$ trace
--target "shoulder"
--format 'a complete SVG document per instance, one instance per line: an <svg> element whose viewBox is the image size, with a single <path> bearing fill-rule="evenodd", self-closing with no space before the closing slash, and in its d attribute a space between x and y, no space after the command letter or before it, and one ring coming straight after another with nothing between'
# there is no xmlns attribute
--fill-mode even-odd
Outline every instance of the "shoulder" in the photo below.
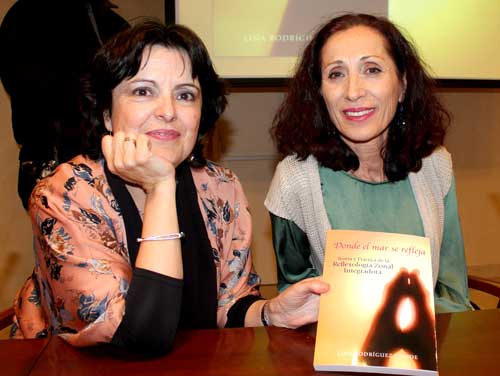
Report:
<svg viewBox="0 0 500 376"><path fill-rule="evenodd" d="M301 190L309 186L312 180L316 180L316 176L318 173L318 164L315 158L312 155L304 160L300 160L293 156L288 156L280 162L278 163L273 180L272 185L281 187L284 190Z"/></svg>
<svg viewBox="0 0 500 376"><path fill-rule="evenodd" d="M224 167L212 162L208 161L207 162L206 166L191 169L195 185L199 195L202 196L215 196L229 198L244 192L240 181L236 174L230 169Z"/></svg>
<svg viewBox="0 0 500 376"><path fill-rule="evenodd" d="M439 146L441 147L436 148L431 155L423 159L423 163L434 163L444 167L451 168L452 168L452 160L451 155L444 146Z"/></svg>
<svg viewBox="0 0 500 376"><path fill-rule="evenodd" d="M89 159L81 155L79 155L67 162L60 164L53 173L40 180L38 185L55 187L59 185L66 185L64 188L71 191L72 186L78 182L83 181L90 185L95 184L95 179L104 176L104 168L101 160L95 161Z"/></svg>
<svg viewBox="0 0 500 376"><path fill-rule="evenodd" d="M3 52L6 47L10 49L4 54L2 54L2 60L8 58L13 59L11 49L16 48L22 48L18 45L23 41L33 41L35 36L31 31L30 27L36 20L36 16L38 9L30 9L30 6L34 5L36 6L38 2L31 2L33 3L18 0L9 8L0 24L0 33L1 47Z"/></svg>
<svg viewBox="0 0 500 376"><path fill-rule="evenodd" d="M29 11L29 4L30 3L26 4L26 1L18 0L10 7L6 13L3 21L5 26L5 23L12 22L21 21L23 16L29 16L30 12Z"/></svg>
<svg viewBox="0 0 500 376"><path fill-rule="evenodd" d="M49 6L46 2L36 1L29 1L17 0L9 9L5 15L4 19L2 23L4 27L9 26L13 26L20 30L27 27L32 26L32 22L40 21L40 14L44 15L48 12L44 10ZM28 35L28 31L26 30L24 35ZM32 35L33 38L36 35Z"/></svg>
<svg viewBox="0 0 500 376"><path fill-rule="evenodd" d="M451 155L443 145L434 150L432 154L422 159L422 169L415 175L423 179L427 184L431 184L434 188L439 188L443 196L444 197L450 188L453 176L453 168Z"/></svg>
<svg viewBox="0 0 500 376"><path fill-rule="evenodd" d="M309 168L312 166L317 166L317 162L315 158L311 155L307 158L303 160L298 159L295 155L291 155L286 157L281 161L277 164L277 170L285 172L291 171L294 172L300 172L304 170L304 168Z"/></svg>
<svg viewBox="0 0 500 376"><path fill-rule="evenodd" d="M94 161L79 155L71 160L58 166L54 172L46 177L40 180L34 189L30 199L30 207L38 207L43 206L47 209L51 202L53 205L62 205L63 209L75 202L82 202L89 200L97 195L107 195L111 193L104 174L104 169L102 161Z"/></svg>
<svg viewBox="0 0 500 376"><path fill-rule="evenodd" d="M432 171L439 176L446 177L449 175L452 175L453 168L451 155L444 146L440 146L434 150L432 154L427 157L423 158L422 163L422 169L424 172L428 171Z"/></svg>
<svg viewBox="0 0 500 376"><path fill-rule="evenodd" d="M310 156L304 160L300 160L293 156L288 156L279 163L276 170L268 190L266 198L264 203L268 210L275 214L284 218L288 218L287 214L294 207L298 207L311 202L311 197L315 195L320 186L318 163L314 157Z"/></svg>
<svg viewBox="0 0 500 376"><path fill-rule="evenodd" d="M208 160L205 166L197 168L191 168L192 174L195 182L203 180L208 183L220 185L230 185L239 184L239 180L235 173L231 170L215 163Z"/></svg>

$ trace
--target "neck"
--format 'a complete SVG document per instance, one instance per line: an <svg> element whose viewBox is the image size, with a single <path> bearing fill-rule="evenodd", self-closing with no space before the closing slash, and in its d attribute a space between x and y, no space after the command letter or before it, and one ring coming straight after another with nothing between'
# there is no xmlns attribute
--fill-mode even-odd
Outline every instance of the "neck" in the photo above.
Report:
<svg viewBox="0 0 500 376"><path fill-rule="evenodd" d="M384 162L380 154L382 148L385 143L385 137L378 137L368 142L362 143L355 143L348 140L344 140L357 156L359 161L359 166L357 170L348 171L349 173L363 180L371 182L382 182L387 180L384 171Z"/></svg>

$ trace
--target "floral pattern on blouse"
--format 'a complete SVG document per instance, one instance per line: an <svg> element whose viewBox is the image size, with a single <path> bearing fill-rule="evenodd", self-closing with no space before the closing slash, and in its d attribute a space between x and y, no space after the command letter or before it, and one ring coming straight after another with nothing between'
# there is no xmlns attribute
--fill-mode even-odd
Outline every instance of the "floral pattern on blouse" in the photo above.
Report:
<svg viewBox="0 0 500 376"><path fill-rule="evenodd" d="M71 161L60 165L54 173L44 179L35 187L30 200L30 213L33 226L35 262L34 272L17 294L14 305L16 315L11 333L13 338L32 338L46 335L50 332L58 334L75 346L86 346L110 341L121 321L125 308L125 300L132 273L127 247L125 227L119 206L112 193L104 173L103 161L92 161L79 156ZM219 327L223 327L227 320L227 312L234 302L243 296L259 294L257 287L261 280L253 270L250 248L252 228L248 204L239 180L230 170L209 163L206 167L192 170L200 207L213 252L218 290L218 303L217 322Z"/></svg>

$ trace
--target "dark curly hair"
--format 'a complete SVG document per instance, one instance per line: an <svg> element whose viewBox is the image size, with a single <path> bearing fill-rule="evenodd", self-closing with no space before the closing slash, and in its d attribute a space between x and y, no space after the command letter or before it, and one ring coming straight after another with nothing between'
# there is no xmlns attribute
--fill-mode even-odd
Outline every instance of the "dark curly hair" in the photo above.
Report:
<svg viewBox="0 0 500 376"><path fill-rule="evenodd" d="M112 112L112 90L123 81L136 75L140 68L144 50L156 45L185 52L190 59L192 70L192 78L198 78L201 87L202 97L201 117L198 138L190 159L193 165L204 165L206 162L203 156L202 138L214 127L216 122L226 107L226 84L219 77L215 71L205 46L199 37L195 33L185 26L172 24L166 25L154 20L146 20L118 34L103 46L101 50L96 54L90 72L83 80L83 92L81 104L83 121L82 125L84 136L82 153L93 160L102 158L101 139L107 132L105 127L103 114L107 111Z"/></svg>
<svg viewBox="0 0 500 376"><path fill-rule="evenodd" d="M372 28L383 36L386 42L386 49L396 65L400 80L405 76L407 84L403 104L403 115L407 127L398 127L394 118L389 125L387 141L380 154L384 162L384 172L389 181L397 181L406 178L409 172L416 172L420 170L423 158L431 154L438 146L443 144L445 134L450 121L450 116L439 101L434 92L434 81L429 77L414 48L393 23L384 18L365 14L346 14L332 19L320 28L306 47L295 74L290 80L288 92L274 119L271 134L282 157L294 155L302 161L312 154L322 166L344 171L357 170L359 166L358 157L341 138L330 118L324 101L320 93L322 79L321 72L321 56L322 48L330 37L336 33L357 26L366 26Z"/></svg>

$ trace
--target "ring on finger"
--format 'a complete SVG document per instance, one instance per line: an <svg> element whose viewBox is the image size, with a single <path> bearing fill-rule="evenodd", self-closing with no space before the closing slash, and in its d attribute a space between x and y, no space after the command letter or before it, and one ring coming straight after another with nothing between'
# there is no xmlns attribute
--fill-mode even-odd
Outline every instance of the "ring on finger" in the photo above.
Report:
<svg viewBox="0 0 500 376"><path fill-rule="evenodd" d="M135 145L133 146L136 146L136 140L132 138L128 137L125 137L124 140L124 142L131 142Z"/></svg>

